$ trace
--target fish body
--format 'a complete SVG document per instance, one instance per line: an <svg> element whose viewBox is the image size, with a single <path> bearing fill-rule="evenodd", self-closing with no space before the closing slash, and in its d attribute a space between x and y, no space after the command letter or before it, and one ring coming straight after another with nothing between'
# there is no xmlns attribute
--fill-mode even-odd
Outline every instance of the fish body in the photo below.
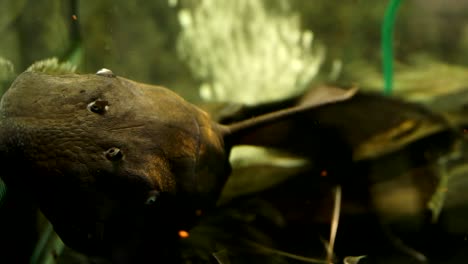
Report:
<svg viewBox="0 0 468 264"><path fill-rule="evenodd" d="M54 225L55 229L68 245L81 244L73 241L101 241L108 231L102 229L111 218L125 223L129 211L136 217L153 206L153 200L186 197L183 210L192 210L187 202L196 204L197 208L193 208L193 216L197 209L212 207L230 170L222 140L216 124L211 122L207 114L201 111L167 89L155 86L144 85L119 77L105 77L97 75L72 75L56 76L26 71L19 77L4 96L0 106L2 153L7 168L12 167L3 178L7 184L17 184L25 186L34 186L34 195L41 209ZM101 101L102 112L90 108ZM223 166L208 166L213 163L223 163Z"/></svg>
<svg viewBox="0 0 468 264"><path fill-rule="evenodd" d="M292 116L320 105L345 100L354 95L355 91L338 90L319 95L309 104L260 116L230 125L221 125L213 121L209 115L166 88L140 83L116 76L108 71L84 75L52 75L31 71L20 74L2 99L0 105L0 155L4 172L1 177L7 185L22 187L53 225L56 232L68 246L89 254L110 255L117 259L131 259L137 254L120 252L139 250L143 248L151 250L169 245L178 238L178 230L188 230L196 221L200 214L214 207L231 170L228 157L232 146L249 142L250 135L263 126Z"/></svg>

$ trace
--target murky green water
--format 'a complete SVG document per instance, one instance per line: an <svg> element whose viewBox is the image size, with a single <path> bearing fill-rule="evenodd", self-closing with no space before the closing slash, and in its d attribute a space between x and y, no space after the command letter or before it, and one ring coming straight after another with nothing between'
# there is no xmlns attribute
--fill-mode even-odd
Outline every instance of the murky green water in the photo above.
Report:
<svg viewBox="0 0 468 264"><path fill-rule="evenodd" d="M360 93L347 102L319 108L275 126L265 128L267 132L251 140L274 148L244 147L234 148L230 158L233 172L221 195L218 206L209 212L203 212L200 222L188 231L188 238L181 237L179 255L184 263L461 263L466 262L468 202L464 191L468 174L466 145L468 92L468 2L452 0L373 1L221 0L85 1L81 0L1 0L0 5L0 90L4 93L19 74L35 63L43 72L89 74L105 67L117 75L141 82L167 87L208 112L214 120L226 124L295 105L320 97L313 93L320 87L358 88ZM48 222L38 211L35 198L28 195L31 187L24 181L24 188L10 188L0 180L0 263L107 263L105 258L91 258L64 245Z"/></svg>

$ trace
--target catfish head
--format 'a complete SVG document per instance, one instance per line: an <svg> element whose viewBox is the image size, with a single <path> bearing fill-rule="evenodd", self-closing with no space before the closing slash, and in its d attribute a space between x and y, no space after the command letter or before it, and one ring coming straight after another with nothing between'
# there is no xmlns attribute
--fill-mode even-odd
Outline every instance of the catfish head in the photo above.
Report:
<svg viewBox="0 0 468 264"><path fill-rule="evenodd" d="M200 214L214 207L222 189L230 173L229 154L231 147L238 144L256 144L248 140L259 128L324 104L336 102L350 98L355 91L339 90L320 92L307 104L230 125L221 125L211 120L209 115L166 88L140 83L116 76L108 70L101 70L97 74L79 75L50 75L38 72L26 72L19 75L2 99L0 106L0 154L2 158L2 179L15 190L22 191L37 203L63 241L69 246L89 254L105 252L116 248L139 247L138 241L161 240L166 237L177 237L177 230L190 228Z"/></svg>

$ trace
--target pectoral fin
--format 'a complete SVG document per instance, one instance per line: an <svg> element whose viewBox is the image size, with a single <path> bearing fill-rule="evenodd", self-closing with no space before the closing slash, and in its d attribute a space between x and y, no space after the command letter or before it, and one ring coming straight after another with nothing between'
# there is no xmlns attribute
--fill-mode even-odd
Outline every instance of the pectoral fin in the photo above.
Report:
<svg viewBox="0 0 468 264"><path fill-rule="evenodd" d="M255 117L229 125L222 125L221 128L226 146L229 147L236 145L252 145L267 146L272 139L274 142L275 134L278 136L284 135L284 130L280 131L280 127L287 129L288 120L293 119L301 114L321 106L345 101L353 97L357 93L357 88L346 90L333 87L323 86L316 88L309 93L301 100L297 106L262 115Z"/></svg>

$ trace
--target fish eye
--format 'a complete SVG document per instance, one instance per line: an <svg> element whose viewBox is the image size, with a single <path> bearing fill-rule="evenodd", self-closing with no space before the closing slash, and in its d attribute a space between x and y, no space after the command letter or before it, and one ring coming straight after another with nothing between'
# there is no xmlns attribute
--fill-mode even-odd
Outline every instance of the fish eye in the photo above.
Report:
<svg viewBox="0 0 468 264"><path fill-rule="evenodd" d="M96 100L88 104L87 109L92 112L98 114L102 114L107 111L109 107L108 105L108 101L99 99Z"/></svg>
<svg viewBox="0 0 468 264"><path fill-rule="evenodd" d="M119 148L115 147L112 147L110 148L104 152L107 159L113 161L119 160L123 158L123 154L121 150Z"/></svg>
<svg viewBox="0 0 468 264"><path fill-rule="evenodd" d="M145 202L146 205L150 205L155 204L155 201L156 203L158 196L159 198L159 192L155 190L151 191L150 191L148 196Z"/></svg>

